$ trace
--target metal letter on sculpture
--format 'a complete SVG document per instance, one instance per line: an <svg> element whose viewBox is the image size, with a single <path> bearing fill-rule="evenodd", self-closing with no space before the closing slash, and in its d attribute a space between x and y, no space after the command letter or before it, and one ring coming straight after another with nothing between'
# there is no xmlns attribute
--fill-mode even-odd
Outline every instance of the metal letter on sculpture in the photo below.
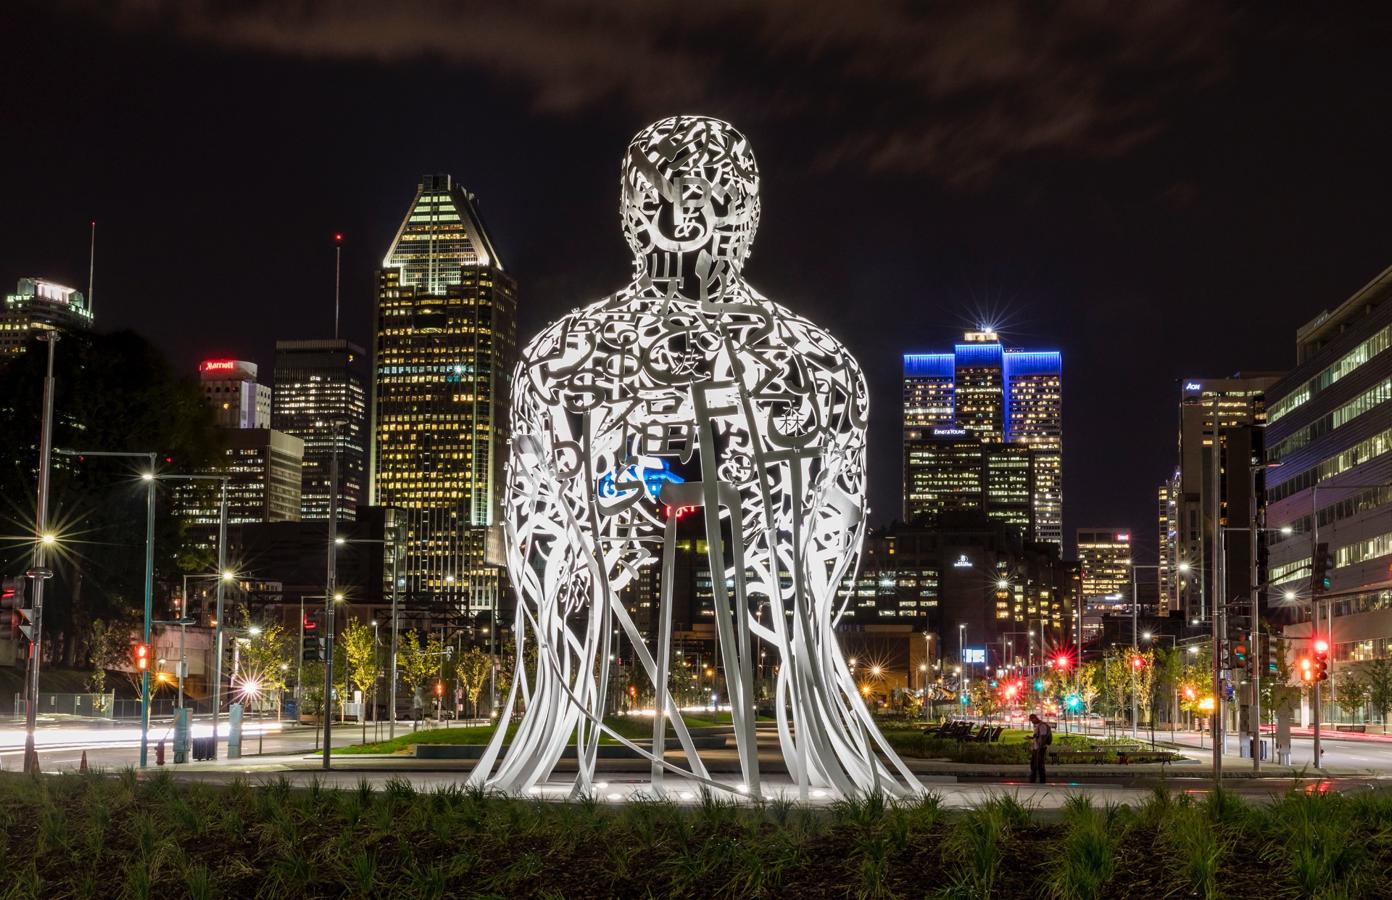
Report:
<svg viewBox="0 0 1392 900"><path fill-rule="evenodd" d="M908 794L919 786L873 723L836 641L837 589L856 570L864 528L867 393L862 372L845 347L820 328L760 295L741 277L759 219L759 173L747 138L724 121L684 115L656 122L632 139L623 166L621 210L636 273L628 288L555 321L530 342L517 369L511 409L512 439L503 514L509 571L518 594L515 628L517 660L530 640L537 647L535 666L517 664L500 722L524 710L506 753L500 727L469 780L508 792L525 792L546 781L568 744L578 747L575 794L592 791L601 733L649 759L654 792L668 773L718 789L761 795L752 665L763 647L776 657L775 712L779 747L801 798L812 790ZM739 787L711 778L683 721L672 682L673 576L679 517L700 531L712 577L714 618L743 780ZM604 725L614 635L621 630L657 694L652 747L646 750ZM641 632L619 596L646 568L662 565L653 634ZM664 758L668 722L685 757L683 765ZM755 612L766 604L771 612L767 626Z"/></svg>

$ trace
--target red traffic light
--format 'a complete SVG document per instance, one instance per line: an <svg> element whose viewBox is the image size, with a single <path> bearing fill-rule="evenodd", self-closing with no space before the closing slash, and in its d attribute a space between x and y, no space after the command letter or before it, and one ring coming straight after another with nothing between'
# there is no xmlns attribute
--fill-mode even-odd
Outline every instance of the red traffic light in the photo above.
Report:
<svg viewBox="0 0 1392 900"><path fill-rule="evenodd" d="M442 696L444 692L444 687L442 682L438 681L435 684L435 691L436 696Z"/></svg>
<svg viewBox="0 0 1392 900"><path fill-rule="evenodd" d="M1323 638L1316 638L1313 643L1313 650L1318 655L1326 655L1329 651L1329 644L1327 640Z"/></svg>
<svg viewBox="0 0 1392 900"><path fill-rule="evenodd" d="M1055 666L1061 669L1066 670L1071 667L1072 663L1071 657L1067 653L1062 653L1055 656Z"/></svg>
<svg viewBox="0 0 1392 900"><path fill-rule="evenodd" d="M1138 671L1144 668L1146 664L1145 659L1139 655L1132 657L1131 664L1134 670Z"/></svg>
<svg viewBox="0 0 1392 900"><path fill-rule="evenodd" d="M134 665L137 671L143 672L148 670L150 646L141 642L133 646L133 657Z"/></svg>

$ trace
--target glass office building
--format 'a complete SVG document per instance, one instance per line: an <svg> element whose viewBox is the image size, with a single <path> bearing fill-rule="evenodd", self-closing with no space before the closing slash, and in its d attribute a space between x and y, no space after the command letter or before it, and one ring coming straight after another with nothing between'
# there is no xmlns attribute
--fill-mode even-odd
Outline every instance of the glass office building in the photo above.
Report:
<svg viewBox="0 0 1392 900"><path fill-rule="evenodd" d="M408 533L403 587L408 597L460 610L488 608L497 590L498 569L485 561L497 562L499 507L502 489L512 371L517 353L516 319L517 291L480 217L476 198L446 175L424 176L377 275L372 376L370 473L372 503L406 510Z"/></svg>
<svg viewBox="0 0 1392 900"><path fill-rule="evenodd" d="M366 497L366 449L367 437L366 352L348 340L278 340L275 351L271 424L276 430L298 437L304 442L300 519L328 521L331 496L331 471L336 446L338 458L337 508L339 520L351 520Z"/></svg>
<svg viewBox="0 0 1392 900"><path fill-rule="evenodd" d="M969 489L973 477L967 473L965 444L977 445L977 507L994 517L1019 525L1028 539L1062 546L1062 364L1059 352L1019 350L1005 347L993 330L968 332L952 353L906 354L903 359L904 398L904 517L907 522L932 516L954 505L943 501L954 484ZM945 463L948 469L940 472L934 468ZM1020 491L1028 495L1021 506Z"/></svg>

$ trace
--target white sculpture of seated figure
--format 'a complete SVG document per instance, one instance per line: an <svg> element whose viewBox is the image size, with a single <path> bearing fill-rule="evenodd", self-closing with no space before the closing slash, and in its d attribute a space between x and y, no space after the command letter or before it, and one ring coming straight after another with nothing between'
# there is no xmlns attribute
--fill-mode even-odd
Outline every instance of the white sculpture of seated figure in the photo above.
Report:
<svg viewBox="0 0 1392 900"><path fill-rule="evenodd" d="M511 411L512 438L503 514L509 569L517 594L517 659L535 641L535 666L517 665L500 721L525 710L505 754L501 728L470 777L472 783L520 793L545 780L572 741L580 755L575 791L591 790L614 658L621 651L656 690L652 752L620 739L649 758L655 791L668 771L717 787L732 788L710 777L680 716L673 683L673 562L678 534L694 531L712 573L714 631L727 687L745 792L762 793L755 732L753 670L760 651L774 676L778 745L801 797L812 788L908 793L918 784L884 741L869 715L836 642L837 589L856 568L864 527L867 391L862 373L849 352L825 331L760 295L741 277L759 219L758 170L747 138L724 121L683 115L656 122L632 139L623 167L621 202L625 235L634 255L635 277L625 289L551 323L527 345L516 372ZM664 559L659 596L649 623L635 623L619 593ZM670 722L686 763L666 761L666 721Z"/></svg>

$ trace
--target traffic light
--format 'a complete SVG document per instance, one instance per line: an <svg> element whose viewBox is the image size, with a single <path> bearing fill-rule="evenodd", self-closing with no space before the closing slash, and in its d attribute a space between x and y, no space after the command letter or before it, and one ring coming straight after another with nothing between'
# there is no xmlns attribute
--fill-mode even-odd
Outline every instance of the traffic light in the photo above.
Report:
<svg viewBox="0 0 1392 900"><path fill-rule="evenodd" d="M1076 711L1082 708L1083 704L1082 698L1076 694L1071 694L1066 698L1065 703L1070 711Z"/></svg>
<svg viewBox="0 0 1392 900"><path fill-rule="evenodd" d="M1131 666L1134 672L1138 674L1145 668L1146 664L1144 657L1138 655L1134 655L1131 659Z"/></svg>
<svg viewBox="0 0 1392 900"><path fill-rule="evenodd" d="M1232 652L1234 661L1237 667L1245 667L1248 659L1248 649L1245 643L1240 640L1233 645Z"/></svg>
<svg viewBox="0 0 1392 900"><path fill-rule="evenodd" d="M1072 660L1071 655L1065 652L1057 654L1054 658L1054 663L1057 668L1065 672L1072 667Z"/></svg>
<svg viewBox="0 0 1392 900"><path fill-rule="evenodd" d="M442 697L444 693L444 687L443 682L436 680L434 687L434 692L436 697Z"/></svg>
<svg viewBox="0 0 1392 900"><path fill-rule="evenodd" d="M132 648L132 656L134 666L137 672L148 672L149 664L150 648L148 644L142 643L136 643Z"/></svg>
<svg viewBox="0 0 1392 900"><path fill-rule="evenodd" d="M20 622L20 615L19 610L23 602L23 581L19 578L5 578L0 584L0 610L8 611L8 615L0 614L0 626L8 625L11 638L18 634Z"/></svg>
<svg viewBox="0 0 1392 900"><path fill-rule="evenodd" d="M307 634L304 638L302 648L304 662L322 662L324 655L323 651L324 645L323 639L315 635L311 635Z"/></svg>
<svg viewBox="0 0 1392 900"><path fill-rule="evenodd" d="M1327 640L1323 638L1317 638L1313 641L1312 648L1314 652L1313 680L1322 681L1327 681L1329 677L1328 668L1330 646Z"/></svg>
<svg viewBox="0 0 1392 900"><path fill-rule="evenodd" d="M1042 693L1045 689L1045 681L1042 679L1036 679L1034 682L1034 691Z"/></svg>
<svg viewBox="0 0 1392 900"><path fill-rule="evenodd" d="M1312 562L1312 586L1313 592L1318 594L1328 591L1332 584L1330 572L1334 567L1334 562L1327 543L1318 543Z"/></svg>
<svg viewBox="0 0 1392 900"><path fill-rule="evenodd" d="M1301 657L1298 661L1298 665L1302 682L1311 682L1314 678L1314 663L1312 659L1308 657Z"/></svg>

